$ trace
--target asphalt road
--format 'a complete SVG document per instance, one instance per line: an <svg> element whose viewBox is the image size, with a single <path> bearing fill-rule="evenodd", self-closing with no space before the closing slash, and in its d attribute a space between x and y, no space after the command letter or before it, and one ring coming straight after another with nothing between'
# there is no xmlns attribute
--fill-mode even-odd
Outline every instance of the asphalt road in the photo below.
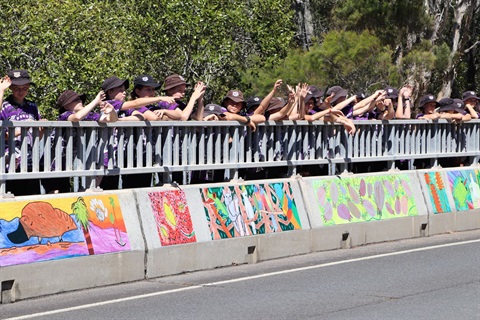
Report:
<svg viewBox="0 0 480 320"><path fill-rule="evenodd" d="M252 265L243 265L185 274L120 285L61 294L35 299L31 299L0 306L0 319L195 319L421 319L480 319L480 230L371 245L349 249L324 252L262 262Z"/></svg>

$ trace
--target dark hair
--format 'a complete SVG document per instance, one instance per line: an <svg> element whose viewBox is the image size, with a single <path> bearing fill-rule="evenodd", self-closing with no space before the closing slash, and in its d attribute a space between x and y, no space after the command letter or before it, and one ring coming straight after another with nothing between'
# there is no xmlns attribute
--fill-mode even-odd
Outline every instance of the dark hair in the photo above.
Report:
<svg viewBox="0 0 480 320"><path fill-rule="evenodd" d="M138 85L138 84L134 86L132 92L130 94L131 100L134 100L138 98L138 95L136 93L136 89L139 89L140 90L147 86L142 85Z"/></svg>

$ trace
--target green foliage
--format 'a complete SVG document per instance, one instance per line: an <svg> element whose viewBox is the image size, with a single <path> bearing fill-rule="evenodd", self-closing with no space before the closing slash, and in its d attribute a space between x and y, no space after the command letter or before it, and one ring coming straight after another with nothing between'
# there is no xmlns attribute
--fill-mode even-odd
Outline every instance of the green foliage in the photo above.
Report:
<svg viewBox="0 0 480 320"><path fill-rule="evenodd" d="M417 31L420 30L427 32L430 26L431 19L427 15L422 1L414 0L392 0L388 1L368 0L346 0L340 2L335 10L335 20L338 27L360 32L364 30L370 30L381 40L383 44L388 44L393 48L400 44L405 44L406 40L406 35L413 30Z"/></svg>
<svg viewBox="0 0 480 320"><path fill-rule="evenodd" d="M23 68L29 71L37 85L33 90L31 98L39 104L43 116L52 119L56 118L55 100L66 89L76 90L93 98L100 89L102 81L112 75L132 80L137 74L148 73L160 81L172 73L183 74L189 82L203 80L209 84L211 98L221 97L227 89L238 85L240 71L273 64L285 56L293 35L293 13L290 9L290 0L231 1L227 3L216 0L163 0L153 1L115 0L101 1L57 0L19 1L0 0L0 73L6 74L9 69Z"/></svg>
<svg viewBox="0 0 480 320"><path fill-rule="evenodd" d="M392 52L387 47L382 46L378 38L366 31L359 33L348 31L334 31L326 34L322 45L315 45L306 52L299 50L291 50L289 54L284 61L274 68L263 69L256 77L248 73L244 75L243 81L250 84L251 90L250 94L257 94L264 95L270 91L276 79L281 79L292 85L302 82L306 82L323 88L335 85L339 85L349 89L353 92L366 90L373 91L388 84L395 85L400 83L397 70L391 61Z"/></svg>

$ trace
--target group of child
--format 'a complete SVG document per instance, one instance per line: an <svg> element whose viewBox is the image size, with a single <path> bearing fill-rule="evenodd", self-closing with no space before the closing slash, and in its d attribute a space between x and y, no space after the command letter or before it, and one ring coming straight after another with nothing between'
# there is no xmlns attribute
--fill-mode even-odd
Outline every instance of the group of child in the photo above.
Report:
<svg viewBox="0 0 480 320"><path fill-rule="evenodd" d="M64 91L58 98L56 103L59 111L58 120L75 122L82 121L112 122L119 121L183 121L187 120L208 121L238 121L255 131L257 124L267 121L292 120L304 120L311 121L320 120L342 124L347 132L352 135L357 131L352 120L377 120L410 119L412 115L413 104L412 97L412 86L406 85L399 90L389 86L368 96L362 93L349 96L348 90L338 86L334 86L325 91L316 86L305 84L299 84L295 86L284 85L282 80L277 80L272 89L265 97L254 96L246 99L241 90L230 90L224 97L220 104L211 103L204 105L204 97L206 86L203 82L197 82L187 103L183 102L188 84L181 75L173 74L167 77L161 86L151 75L144 74L135 77L129 100L126 93L129 88L129 81L113 76L102 82L101 89L93 100L87 104L85 95L71 90ZM0 79L0 120L26 121L31 120L42 120L37 104L27 99L30 87L35 85L27 71L22 69L9 71L4 78ZM415 118L422 119L446 119L456 122L479 118L480 98L472 91L465 91L460 99L443 98L438 101L433 94L426 94L421 98L419 106L421 111ZM7 190L17 194L38 194L36 187L31 190L19 181L12 180L7 182ZM20 151L22 135L18 129L15 133L15 167L18 172L18 165L22 160ZM29 151L26 160L30 169L33 155ZM4 99L4 92L8 89L12 92ZM164 96L156 95L160 88ZM31 134L27 132L27 138L31 138ZM7 161L11 167L13 161Z"/></svg>

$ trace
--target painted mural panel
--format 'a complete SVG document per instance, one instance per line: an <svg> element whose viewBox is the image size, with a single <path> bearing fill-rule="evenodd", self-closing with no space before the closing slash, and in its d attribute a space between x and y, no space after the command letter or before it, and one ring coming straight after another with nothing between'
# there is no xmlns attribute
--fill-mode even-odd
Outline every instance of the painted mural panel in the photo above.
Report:
<svg viewBox="0 0 480 320"><path fill-rule="evenodd" d="M130 245L117 195L96 195L73 198L51 199L43 201L22 201L0 202L0 267L12 265L98 254L118 252L130 250Z"/></svg>
<svg viewBox="0 0 480 320"><path fill-rule="evenodd" d="M433 210L434 214L439 213L451 212L450 204L447 197L447 193L444 182L442 176L440 172L429 172L424 174L424 178L428 189L429 198L432 205Z"/></svg>
<svg viewBox="0 0 480 320"><path fill-rule="evenodd" d="M334 225L355 222L362 222L388 219L397 217L418 215L418 210L416 206L410 186L410 180L408 175L394 175L388 176L357 177L319 180L314 181L313 185L317 200L317 204L320 210L324 225Z"/></svg>
<svg viewBox="0 0 480 320"><path fill-rule="evenodd" d="M155 192L151 192L148 194L156 223L159 236L162 246L186 243L196 242L196 238L189 210L184 192L179 190L173 190L175 191Z"/></svg>
<svg viewBox="0 0 480 320"><path fill-rule="evenodd" d="M209 224L212 240L226 238L286 231L289 230L297 230L301 229L301 224L297 208L290 184L286 182L278 182L280 183L261 184L238 186L231 186L208 188L204 188L201 192L206 218Z"/></svg>
<svg viewBox="0 0 480 320"><path fill-rule="evenodd" d="M460 171L451 171L447 172L448 182L449 186L450 186L456 208L458 211L469 210L476 208L480 208L480 189L479 184L480 180L479 176L480 172L477 170L462 170Z"/></svg>

